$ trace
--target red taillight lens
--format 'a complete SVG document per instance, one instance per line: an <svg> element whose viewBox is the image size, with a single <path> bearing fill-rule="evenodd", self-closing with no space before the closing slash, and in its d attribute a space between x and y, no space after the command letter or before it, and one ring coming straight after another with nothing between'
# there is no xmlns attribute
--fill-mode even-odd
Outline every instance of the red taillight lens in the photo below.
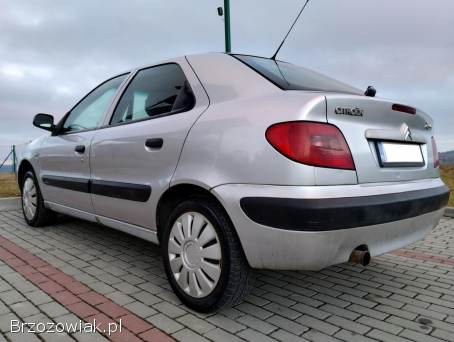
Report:
<svg viewBox="0 0 454 342"><path fill-rule="evenodd" d="M432 137L431 140L433 154L434 166L436 168L440 166L439 157L439 156L435 139L436 138Z"/></svg>
<svg viewBox="0 0 454 342"><path fill-rule="evenodd" d="M307 122L286 122L284 123L279 123L269 127L266 132L266 138L271 145L279 152L288 158L300 163L315 166L351 170L355 170L354 163L348 146L342 134L338 128L332 125L319 123Z"/></svg>
<svg viewBox="0 0 454 342"><path fill-rule="evenodd" d="M393 104L392 106L392 110L406 113L415 115L416 113L416 109L412 107L407 106L399 104Z"/></svg>

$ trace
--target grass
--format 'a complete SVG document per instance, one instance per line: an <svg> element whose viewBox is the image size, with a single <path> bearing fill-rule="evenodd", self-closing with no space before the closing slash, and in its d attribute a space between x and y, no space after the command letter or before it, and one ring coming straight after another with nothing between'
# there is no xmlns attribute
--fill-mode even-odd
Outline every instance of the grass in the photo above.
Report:
<svg viewBox="0 0 454 342"><path fill-rule="evenodd" d="M0 174L0 198L8 197L19 196L19 190L17 186L16 181L14 174ZM448 206L454 207L454 166L442 166L440 169L441 176L443 180L451 190L451 193Z"/></svg>
<svg viewBox="0 0 454 342"><path fill-rule="evenodd" d="M4 173L0 173L0 198L19 196L19 191L14 174Z"/></svg>
<svg viewBox="0 0 454 342"><path fill-rule="evenodd" d="M450 197L448 205L450 207L454 207L454 166L442 166L440 169L440 173L443 180L450 189L451 191Z"/></svg>

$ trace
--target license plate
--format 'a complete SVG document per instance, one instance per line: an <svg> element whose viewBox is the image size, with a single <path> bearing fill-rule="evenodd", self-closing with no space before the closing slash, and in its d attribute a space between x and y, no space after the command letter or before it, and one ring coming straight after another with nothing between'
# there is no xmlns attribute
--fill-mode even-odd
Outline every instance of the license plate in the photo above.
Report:
<svg viewBox="0 0 454 342"><path fill-rule="evenodd" d="M381 167L413 167L424 166L424 159L422 153L421 148L419 144L410 144L390 142L378 142L376 143L379 160Z"/></svg>

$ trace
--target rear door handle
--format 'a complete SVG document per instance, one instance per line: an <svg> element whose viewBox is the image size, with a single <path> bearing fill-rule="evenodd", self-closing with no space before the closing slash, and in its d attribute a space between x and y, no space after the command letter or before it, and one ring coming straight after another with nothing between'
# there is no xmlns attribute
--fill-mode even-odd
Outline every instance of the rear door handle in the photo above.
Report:
<svg viewBox="0 0 454 342"><path fill-rule="evenodd" d="M85 152L85 146L83 145L77 145L74 150L75 150L75 152L82 154Z"/></svg>
<svg viewBox="0 0 454 342"><path fill-rule="evenodd" d="M151 139L147 139L145 143L145 146L152 149L158 149L162 148L163 144L163 139L161 138L149 138Z"/></svg>

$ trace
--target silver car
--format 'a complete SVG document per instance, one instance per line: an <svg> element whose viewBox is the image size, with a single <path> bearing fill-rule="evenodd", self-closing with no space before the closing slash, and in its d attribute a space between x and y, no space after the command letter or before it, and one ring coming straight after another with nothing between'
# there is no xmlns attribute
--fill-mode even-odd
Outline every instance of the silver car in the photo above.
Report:
<svg viewBox="0 0 454 342"><path fill-rule="evenodd" d="M161 245L166 273L174 291L185 304L198 311L208 312L239 303L247 292L250 268L280 270L319 270L330 265L350 261L366 265L371 257L400 248L423 238L439 221L448 199L448 190L439 177L438 156L432 130L432 119L425 113L412 107L376 98L372 88L364 92L293 64L254 56L212 53L176 58L155 65L138 68L105 81L82 99L57 124L49 114L36 114L33 125L52 132L29 143L23 154L18 171L25 221L35 227L50 223L60 213L99 223Z"/></svg>

